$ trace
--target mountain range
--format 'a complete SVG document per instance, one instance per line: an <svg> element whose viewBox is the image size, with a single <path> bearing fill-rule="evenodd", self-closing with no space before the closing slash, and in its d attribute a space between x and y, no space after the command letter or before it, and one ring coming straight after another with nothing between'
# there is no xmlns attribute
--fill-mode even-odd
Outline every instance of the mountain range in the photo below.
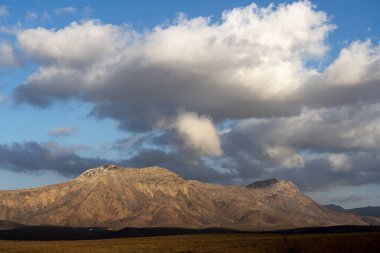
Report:
<svg viewBox="0 0 380 253"><path fill-rule="evenodd" d="M254 183L247 186L225 186L184 179L178 175L166 169L159 167L137 168L124 168L113 165L106 165L96 168L90 169L68 182L31 189L12 190L0 191L0 220L10 228L15 223L34 226L95 227L100 227L112 230L116 230L128 227L151 228L156 227L205 228L214 227L244 230L264 230L287 229L291 228L344 225L367 225L368 223L357 215L329 209L315 202L300 191L296 185L289 181L273 179Z"/></svg>

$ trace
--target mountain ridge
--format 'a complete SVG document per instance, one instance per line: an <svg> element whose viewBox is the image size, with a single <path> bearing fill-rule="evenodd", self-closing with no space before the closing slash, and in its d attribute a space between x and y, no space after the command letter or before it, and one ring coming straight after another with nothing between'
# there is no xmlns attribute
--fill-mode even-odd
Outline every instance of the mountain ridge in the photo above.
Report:
<svg viewBox="0 0 380 253"><path fill-rule="evenodd" d="M380 207L378 206L372 206L362 207L356 208L346 209L341 206L333 204L328 204L323 206L325 207L332 210L345 213L351 213L360 216L362 220L366 222L368 224L374 226L372 225L379 226L380 224Z"/></svg>
<svg viewBox="0 0 380 253"><path fill-rule="evenodd" d="M380 206L368 206L364 207L348 208L344 208L341 206L333 204L326 204L328 205L324 205L324 206L333 210L341 211L344 212L353 213L357 215L364 216L370 216L380 218Z"/></svg>
<svg viewBox="0 0 380 253"><path fill-rule="evenodd" d="M241 186L225 186L192 180L186 180L171 171L161 167L135 168L126 168L113 165L106 165L88 170L68 182L31 189L0 191L0 219L28 225L53 225L75 227L103 227L111 229L120 229L126 227L173 227L196 228L219 227L250 230L264 230L316 226L347 225L367 225L364 221L352 214L338 214L323 207L306 196L291 181L279 180L260 188Z"/></svg>

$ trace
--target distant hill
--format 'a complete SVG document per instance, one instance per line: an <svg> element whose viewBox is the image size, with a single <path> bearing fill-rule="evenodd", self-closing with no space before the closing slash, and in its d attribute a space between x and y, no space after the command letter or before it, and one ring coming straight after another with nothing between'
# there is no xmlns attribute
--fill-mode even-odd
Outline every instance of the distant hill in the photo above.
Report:
<svg viewBox="0 0 380 253"><path fill-rule="evenodd" d="M342 212L347 212L349 211L345 209L341 206L333 204L326 204L328 205L323 205L327 208L335 211Z"/></svg>
<svg viewBox="0 0 380 253"><path fill-rule="evenodd" d="M329 204L324 206L327 208L336 211L340 212L356 214L356 215L361 216L362 220L369 224L370 225L380 225L380 207L378 206L370 206L358 208L346 209L338 205L333 204Z"/></svg>
<svg viewBox="0 0 380 253"><path fill-rule="evenodd" d="M349 212L352 213L362 216L369 216L376 217L380 218L380 206L366 206L368 207L364 207L358 208L348 209Z"/></svg>
<svg viewBox="0 0 380 253"><path fill-rule="evenodd" d="M307 227L345 225L366 225L367 223L354 214L338 213L321 206L305 195L291 181L279 180L272 180L254 183L249 186L225 186L184 179L178 175L166 169L158 167L152 167L139 169L118 167L114 165L105 165L85 172L78 177L65 183L31 189L0 191L0 219L33 226L98 227L115 230L127 227L138 227L142 228L157 227L208 228L212 227L229 228L243 230L269 230Z"/></svg>
<svg viewBox="0 0 380 253"><path fill-rule="evenodd" d="M327 204L329 205L325 205L325 207L331 209L331 210L340 211L348 213L352 213L361 216L369 216L376 217L380 218L380 206L372 206L362 207L358 208L346 209L338 205L332 204Z"/></svg>

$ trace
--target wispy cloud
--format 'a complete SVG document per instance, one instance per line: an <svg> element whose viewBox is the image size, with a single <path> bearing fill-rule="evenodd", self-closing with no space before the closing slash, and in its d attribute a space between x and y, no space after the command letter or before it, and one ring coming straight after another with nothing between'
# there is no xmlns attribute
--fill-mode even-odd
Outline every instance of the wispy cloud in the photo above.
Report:
<svg viewBox="0 0 380 253"><path fill-rule="evenodd" d="M70 127L59 127L61 128L56 128L49 131L49 135L55 137L64 137L72 135L76 130L76 128Z"/></svg>
<svg viewBox="0 0 380 253"><path fill-rule="evenodd" d="M27 11L25 18L27 21L31 22L37 20L39 16L36 12L31 11Z"/></svg>
<svg viewBox="0 0 380 253"><path fill-rule="evenodd" d="M82 11L83 11L83 15L85 19L91 18L90 17L91 15L94 11L95 10L91 7L88 6L84 7Z"/></svg>
<svg viewBox="0 0 380 253"><path fill-rule="evenodd" d="M17 63L17 62L13 47L9 43L4 41L0 41L0 66L2 65L4 66L11 67L16 65Z"/></svg>
<svg viewBox="0 0 380 253"><path fill-rule="evenodd" d="M0 5L0 17L3 17L11 15L9 14L7 6L3 5Z"/></svg>
<svg viewBox="0 0 380 253"><path fill-rule="evenodd" d="M66 6L68 7L57 8L52 11L57 15L66 14L71 14L76 12L77 11L75 7L71 6Z"/></svg>

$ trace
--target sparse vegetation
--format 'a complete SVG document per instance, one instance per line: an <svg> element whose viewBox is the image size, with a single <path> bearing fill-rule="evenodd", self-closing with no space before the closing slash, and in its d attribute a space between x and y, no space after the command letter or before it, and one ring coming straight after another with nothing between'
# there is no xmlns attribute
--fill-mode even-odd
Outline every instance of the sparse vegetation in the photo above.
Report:
<svg viewBox="0 0 380 253"><path fill-rule="evenodd" d="M0 241L0 253L19 253L34 252L49 253L53 252L58 253L62 252L75 253L89 252L94 253L109 253L134 252L138 253L147 252L215 252L227 253L242 252L268 253L269 252L316 252L330 253L337 252L341 253L348 252L364 252L369 253L374 252L380 252L380 233L351 233L353 234L301 235L282 235L260 234L222 234L190 235L155 237L133 238L102 240L80 241L58 241L48 242L26 241Z"/></svg>

